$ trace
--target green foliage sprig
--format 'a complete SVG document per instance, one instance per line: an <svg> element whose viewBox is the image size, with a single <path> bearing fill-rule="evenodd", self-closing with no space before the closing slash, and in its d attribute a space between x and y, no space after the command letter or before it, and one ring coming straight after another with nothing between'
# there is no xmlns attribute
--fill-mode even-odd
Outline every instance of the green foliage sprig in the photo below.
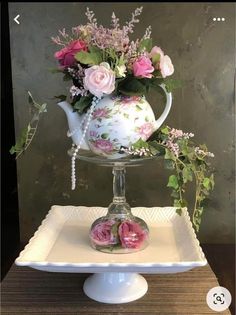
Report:
<svg viewBox="0 0 236 315"><path fill-rule="evenodd" d="M10 151L8 151L12 154L16 154L16 159L28 148L32 141L36 133L41 114L42 114L48 110L46 109L47 105L45 102L41 105L36 102L33 97L31 93L28 90L28 102L30 106L30 111L31 119L27 126L22 130L20 136L17 140L15 145L11 147Z"/></svg>
<svg viewBox="0 0 236 315"><path fill-rule="evenodd" d="M142 152L142 147L145 151L145 155L159 155L164 157L164 164L165 168L173 172L169 177L167 185L172 191L171 195L174 199L173 206L177 208L176 212L181 216L182 209L189 204L185 198L186 187L189 182L195 182L195 198L192 217L193 224L197 232L199 231L202 216L204 208L204 202L214 187L214 176L211 170L211 166L208 160L209 158L214 156L212 152L208 152L206 145L196 145L194 141L192 140L193 134L184 133L180 130L172 129L168 126L164 126L152 135L150 139L146 142L142 141L141 139L132 146L128 151Z"/></svg>

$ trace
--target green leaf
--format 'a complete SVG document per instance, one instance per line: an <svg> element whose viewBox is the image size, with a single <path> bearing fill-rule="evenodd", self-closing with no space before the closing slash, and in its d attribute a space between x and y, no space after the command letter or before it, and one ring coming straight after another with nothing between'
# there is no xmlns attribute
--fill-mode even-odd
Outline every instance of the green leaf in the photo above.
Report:
<svg viewBox="0 0 236 315"><path fill-rule="evenodd" d="M187 206L187 201L184 199L175 199L174 202L174 207L181 208L183 208Z"/></svg>
<svg viewBox="0 0 236 315"><path fill-rule="evenodd" d="M165 126L161 128L161 132L166 135L170 134L169 133L169 128L166 126Z"/></svg>
<svg viewBox="0 0 236 315"><path fill-rule="evenodd" d="M163 101L163 103L165 102L166 104L166 95L164 91L160 86L159 84L157 85L150 84L150 86L154 91L159 93L162 97Z"/></svg>
<svg viewBox="0 0 236 315"><path fill-rule="evenodd" d="M137 141L132 145L134 148L135 149L148 148L149 146L149 144L145 141L140 138L138 141Z"/></svg>
<svg viewBox="0 0 236 315"><path fill-rule="evenodd" d="M171 195L171 197L175 199L178 198L179 198L179 194L176 190L172 190ZM179 206L179 205L178 204L178 206Z"/></svg>
<svg viewBox="0 0 236 315"><path fill-rule="evenodd" d="M200 226L201 222L201 218L203 211L203 207L199 207L196 209L195 210L193 218L193 224L197 232L199 231Z"/></svg>
<svg viewBox="0 0 236 315"><path fill-rule="evenodd" d="M48 104L44 103L41 105L41 109L40 107L39 112L40 114L44 112L47 112L47 107L46 109L47 105Z"/></svg>
<svg viewBox="0 0 236 315"><path fill-rule="evenodd" d="M29 124L26 128L22 129L20 136L17 140L15 145L11 147L10 152L9 150L10 154L18 153L24 150L24 149L26 142L28 132L30 128L30 126Z"/></svg>
<svg viewBox="0 0 236 315"><path fill-rule="evenodd" d="M107 139L109 136L109 134L107 133L103 133L101 136L102 139Z"/></svg>
<svg viewBox="0 0 236 315"><path fill-rule="evenodd" d="M180 217L182 214L182 208L177 208L176 211L176 212Z"/></svg>
<svg viewBox="0 0 236 315"><path fill-rule="evenodd" d="M65 70L64 69L56 68L48 68L48 71L54 74L55 73L61 73Z"/></svg>
<svg viewBox="0 0 236 315"><path fill-rule="evenodd" d="M168 149L166 147L165 152L165 156L164 157L165 159L169 159L175 161L176 160L176 156Z"/></svg>
<svg viewBox="0 0 236 315"><path fill-rule="evenodd" d="M155 87L153 88L157 87L161 88L160 86L164 81L164 79L162 78L158 78L154 76L153 78L148 79L152 87ZM155 74L155 71L154 72Z"/></svg>
<svg viewBox="0 0 236 315"><path fill-rule="evenodd" d="M130 96L135 95L145 95L146 93L146 87L139 79L132 77L127 77L125 80L121 81L119 85L118 84L118 89L122 94Z"/></svg>
<svg viewBox="0 0 236 315"><path fill-rule="evenodd" d="M65 101L67 97L65 96L67 95L60 94L62 95L55 96L53 97L59 100L60 102Z"/></svg>
<svg viewBox="0 0 236 315"><path fill-rule="evenodd" d="M152 39L150 38L146 39L143 39L140 43L138 49L139 51L146 50L148 52L150 52L152 48Z"/></svg>
<svg viewBox="0 0 236 315"><path fill-rule="evenodd" d="M84 96L80 97L80 98L73 106L74 110L79 111L77 112L81 114L91 105L92 101L92 97L94 96L90 95L88 96Z"/></svg>
<svg viewBox="0 0 236 315"><path fill-rule="evenodd" d="M63 81L68 81L72 80L72 78L69 73L65 73L63 77Z"/></svg>
<svg viewBox="0 0 236 315"><path fill-rule="evenodd" d="M167 186L168 187L174 188L176 191L179 187L178 178L177 179L176 175L170 175L169 178Z"/></svg>
<svg viewBox="0 0 236 315"><path fill-rule="evenodd" d="M215 184L214 179L214 174L211 174L210 179L209 177L210 181L212 190L213 189L214 189Z"/></svg>
<svg viewBox="0 0 236 315"><path fill-rule="evenodd" d="M94 52L89 52L81 51L75 54L75 59L81 63L84 64L93 65L97 65L101 63L102 61L102 54L99 52L98 51Z"/></svg>
<svg viewBox="0 0 236 315"><path fill-rule="evenodd" d="M160 60L160 54L158 53L156 54L152 57L152 61L153 65L156 65Z"/></svg>
<svg viewBox="0 0 236 315"><path fill-rule="evenodd" d="M211 188L211 182L209 178L205 177L203 181L203 186L208 190L212 189Z"/></svg>
<svg viewBox="0 0 236 315"><path fill-rule="evenodd" d="M165 169L167 169L171 170L175 169L175 166L172 160L165 159L164 161L164 165Z"/></svg>
<svg viewBox="0 0 236 315"><path fill-rule="evenodd" d="M89 52L91 53L102 54L102 50L96 46L89 45Z"/></svg>
<svg viewBox="0 0 236 315"><path fill-rule="evenodd" d="M175 89L182 87L182 81L180 80L172 79L168 78L164 80L164 82L167 92L171 92Z"/></svg>
<svg viewBox="0 0 236 315"><path fill-rule="evenodd" d="M184 167L182 171L183 181L185 183L189 182L187 181L192 181L193 179L193 175L192 170L188 167Z"/></svg>
<svg viewBox="0 0 236 315"><path fill-rule="evenodd" d="M116 221L116 223L112 225L111 230L111 232L116 238L118 234L118 228L120 224L119 220L117 223Z"/></svg>
<svg viewBox="0 0 236 315"><path fill-rule="evenodd" d="M156 141L151 141L149 142L148 142L150 146L150 148L155 148L153 149L157 150L160 155L164 155L165 153L165 148L160 144Z"/></svg>
<svg viewBox="0 0 236 315"><path fill-rule="evenodd" d="M181 207L181 204L179 199L174 199L174 207L178 207L177 208ZM179 196L178 195L178 197L179 197Z"/></svg>

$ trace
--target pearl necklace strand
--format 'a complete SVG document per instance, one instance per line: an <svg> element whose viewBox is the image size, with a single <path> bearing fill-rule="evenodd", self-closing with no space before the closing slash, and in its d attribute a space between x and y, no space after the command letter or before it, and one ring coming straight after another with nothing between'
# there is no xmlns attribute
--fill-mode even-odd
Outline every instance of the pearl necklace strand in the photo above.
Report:
<svg viewBox="0 0 236 315"><path fill-rule="evenodd" d="M92 104L86 116L83 120L80 126L82 129L82 125L86 118L87 118L86 124L81 138L79 143L76 147L72 155L71 164L71 171L72 169L71 178L71 182L72 186L71 189L75 191L76 183L75 168L75 164L76 156L81 147L81 145L84 139L88 129L92 116L95 106L97 105L101 98L94 96L93 99ZM70 133L70 135L73 135L78 128L75 129L75 130Z"/></svg>

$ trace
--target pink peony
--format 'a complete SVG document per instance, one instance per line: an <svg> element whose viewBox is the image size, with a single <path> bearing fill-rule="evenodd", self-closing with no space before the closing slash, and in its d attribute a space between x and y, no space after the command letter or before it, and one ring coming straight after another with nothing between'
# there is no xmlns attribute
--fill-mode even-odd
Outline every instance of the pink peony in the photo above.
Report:
<svg viewBox="0 0 236 315"><path fill-rule="evenodd" d="M151 78L152 76L152 74L151 74L154 70L154 68L151 61L148 57L144 56L142 56L134 62L133 66L133 70L134 76L138 77L147 78Z"/></svg>
<svg viewBox="0 0 236 315"><path fill-rule="evenodd" d="M99 139L94 142L94 146L104 152L108 153L112 151L113 149L113 145L109 140L103 139Z"/></svg>
<svg viewBox="0 0 236 315"><path fill-rule="evenodd" d="M61 66L67 67L71 66L75 62L75 58L74 57L76 53L83 50L83 51L87 51L87 47L85 42L81 40L77 40L72 42L67 46L54 54L55 58L58 59Z"/></svg>
<svg viewBox="0 0 236 315"><path fill-rule="evenodd" d="M140 248L144 240L146 239L147 235L146 231L142 229L138 223L131 221L123 221L120 225L118 229L118 232L122 246L122 247L127 248Z"/></svg>
<svg viewBox="0 0 236 315"><path fill-rule="evenodd" d="M141 137L144 141L148 139L150 137L154 130L153 125L152 123L147 123L149 122L145 123L141 126L139 127L138 132L141 136Z"/></svg>
<svg viewBox="0 0 236 315"><path fill-rule="evenodd" d="M114 91L115 87L115 74L110 68L109 64L105 62L104 62L99 65L95 65L87 69L85 69L84 86L86 89L90 91L90 93L98 97L102 97L103 93L107 94L111 94Z"/></svg>
<svg viewBox="0 0 236 315"><path fill-rule="evenodd" d="M149 55L150 58L152 58L156 55L159 54L160 56L160 60L163 56L164 58L164 53L160 47L156 46L154 46L151 51Z"/></svg>
<svg viewBox="0 0 236 315"><path fill-rule="evenodd" d="M163 78L164 78L173 74L174 72L174 67L170 58L168 55L165 55L162 59L161 57L160 64L160 70Z"/></svg>
<svg viewBox="0 0 236 315"><path fill-rule="evenodd" d="M111 221L107 221L101 222L95 225L92 229L90 233L90 236L93 242L97 245L105 246L107 245L116 244L117 242L117 240L111 232L111 229L115 222L114 220L109 220Z"/></svg>

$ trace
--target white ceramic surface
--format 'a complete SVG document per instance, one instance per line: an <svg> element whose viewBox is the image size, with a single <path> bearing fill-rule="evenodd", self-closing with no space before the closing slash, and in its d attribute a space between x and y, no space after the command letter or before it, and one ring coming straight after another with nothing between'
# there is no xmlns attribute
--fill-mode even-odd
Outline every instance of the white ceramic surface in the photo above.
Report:
<svg viewBox="0 0 236 315"><path fill-rule="evenodd" d="M85 282L84 291L90 297L100 302L113 303L124 303L137 299L144 295L147 290L147 284L136 273L170 273L183 272L196 267L205 266L207 262L194 232L187 210L183 210L182 216L177 215L173 207L155 208L133 208L132 212L146 221L150 229L150 244L145 250L130 254L107 254L96 251L90 247L88 234L90 226L95 219L106 214L106 208L96 207L53 206L37 231L15 262L19 266L28 266L38 270L54 272L91 273L100 273L100 276L95 276ZM116 289L121 292L117 301ZM113 290L106 290L111 283ZM124 289L128 284L129 290ZM136 281L140 281L138 286Z"/></svg>
<svg viewBox="0 0 236 315"><path fill-rule="evenodd" d="M101 302L105 303L118 304L130 302L140 298L147 292L148 288L147 282L144 277L138 274L125 272L124 273L118 272L108 272L104 273L97 273L90 276L86 279L83 288L86 295L92 299Z"/></svg>

